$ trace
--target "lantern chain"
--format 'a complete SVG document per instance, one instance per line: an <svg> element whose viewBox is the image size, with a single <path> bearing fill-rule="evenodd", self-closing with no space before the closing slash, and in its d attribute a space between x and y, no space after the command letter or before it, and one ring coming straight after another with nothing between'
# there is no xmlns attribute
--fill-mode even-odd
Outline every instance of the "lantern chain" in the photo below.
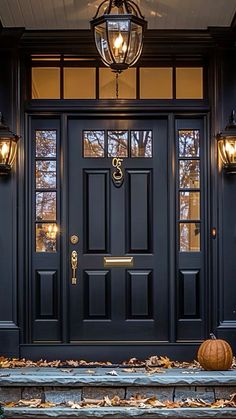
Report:
<svg viewBox="0 0 236 419"><path fill-rule="evenodd" d="M119 97L119 72L116 72L116 99L120 98Z"/></svg>

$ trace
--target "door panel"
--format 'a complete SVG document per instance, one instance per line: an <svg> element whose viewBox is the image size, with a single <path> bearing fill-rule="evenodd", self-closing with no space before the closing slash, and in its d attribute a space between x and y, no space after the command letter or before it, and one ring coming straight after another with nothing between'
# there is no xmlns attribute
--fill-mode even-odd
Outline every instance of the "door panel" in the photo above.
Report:
<svg viewBox="0 0 236 419"><path fill-rule="evenodd" d="M72 286L71 279L72 271L68 265L70 342L89 341L168 341L168 297L167 220L167 119L152 120L102 119L84 121L78 118L68 118L69 177L69 236L75 234L79 236L79 243L75 245L69 243L70 254L75 249L78 254L77 284ZM134 258L134 267L117 266L104 268L104 256L129 256ZM112 158L117 156L123 158L122 167L124 174L124 182L118 188L112 180L112 174L115 169L112 165Z"/></svg>

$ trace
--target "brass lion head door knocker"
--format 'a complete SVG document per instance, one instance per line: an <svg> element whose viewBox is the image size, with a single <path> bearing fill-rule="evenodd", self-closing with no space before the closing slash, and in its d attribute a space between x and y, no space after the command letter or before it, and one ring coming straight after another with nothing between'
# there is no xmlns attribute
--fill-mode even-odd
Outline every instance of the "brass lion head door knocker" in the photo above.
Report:
<svg viewBox="0 0 236 419"><path fill-rule="evenodd" d="M113 182L116 187L120 187L123 183L124 179L124 174L122 166L123 159L115 157L115 158L112 159L112 165L115 169L112 174L112 178Z"/></svg>

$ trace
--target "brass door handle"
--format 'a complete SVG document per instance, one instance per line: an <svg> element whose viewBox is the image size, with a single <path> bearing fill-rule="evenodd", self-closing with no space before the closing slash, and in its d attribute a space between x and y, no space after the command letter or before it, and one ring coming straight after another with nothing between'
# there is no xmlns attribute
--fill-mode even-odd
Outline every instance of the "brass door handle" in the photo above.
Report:
<svg viewBox="0 0 236 419"><path fill-rule="evenodd" d="M72 273L72 277L71 281L72 285L76 285L77 283L76 271L78 266L78 256L76 251L74 251L76 250L72 251L71 256L71 265Z"/></svg>

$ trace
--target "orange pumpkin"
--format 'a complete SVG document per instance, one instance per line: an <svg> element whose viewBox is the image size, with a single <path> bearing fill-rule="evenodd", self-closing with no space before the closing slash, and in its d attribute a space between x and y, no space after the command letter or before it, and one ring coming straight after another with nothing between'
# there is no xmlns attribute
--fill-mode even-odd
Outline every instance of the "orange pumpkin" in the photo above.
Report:
<svg viewBox="0 0 236 419"><path fill-rule="evenodd" d="M203 342L199 348L197 356L199 364L206 370L228 370L232 365L233 359L233 355L232 350L229 344L225 341L217 338L211 333L211 338Z"/></svg>

